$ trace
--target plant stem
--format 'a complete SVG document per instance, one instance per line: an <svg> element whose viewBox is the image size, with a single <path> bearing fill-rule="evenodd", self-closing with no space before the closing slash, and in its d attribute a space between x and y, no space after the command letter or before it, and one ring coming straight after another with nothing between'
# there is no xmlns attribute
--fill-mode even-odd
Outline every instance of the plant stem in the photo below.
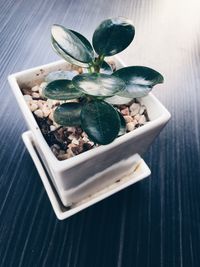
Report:
<svg viewBox="0 0 200 267"><path fill-rule="evenodd" d="M88 70L90 74L94 73L95 71L95 69L94 64L93 64L89 66Z"/></svg>
<svg viewBox="0 0 200 267"><path fill-rule="evenodd" d="M100 71L101 66L104 60L104 56L103 55L99 55L91 64L88 69L88 70L90 74L95 73L99 73Z"/></svg>
<svg viewBox="0 0 200 267"><path fill-rule="evenodd" d="M104 60L104 56L103 55L99 55L96 59L95 64L95 68L96 72L98 72L99 74L101 66Z"/></svg>

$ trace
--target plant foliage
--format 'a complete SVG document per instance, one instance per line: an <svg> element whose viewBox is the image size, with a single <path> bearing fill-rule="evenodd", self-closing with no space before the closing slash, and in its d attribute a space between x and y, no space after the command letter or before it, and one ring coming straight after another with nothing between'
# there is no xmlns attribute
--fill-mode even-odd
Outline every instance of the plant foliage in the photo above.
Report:
<svg viewBox="0 0 200 267"><path fill-rule="evenodd" d="M64 103L58 106L54 112L54 119L58 124L68 126L81 126L91 140L96 143L104 145L110 143L118 136L126 133L126 124L122 115L117 111L113 105L127 103L132 99L142 97L148 94L156 84L163 82L163 76L158 72L150 68L142 66L132 66L119 69L113 72L111 66L105 61L105 57L114 55L122 51L128 47L134 38L135 34L135 29L131 21L122 17L113 18L105 20L95 29L92 39L92 44L82 35L75 31L68 29L61 25L54 24L51 29L51 35L52 45L57 54L59 55L70 63L84 68L84 73L79 75L70 74L69 72L60 72L50 73L46 79L48 83L43 92L47 98L59 100L70 100L75 102Z"/></svg>

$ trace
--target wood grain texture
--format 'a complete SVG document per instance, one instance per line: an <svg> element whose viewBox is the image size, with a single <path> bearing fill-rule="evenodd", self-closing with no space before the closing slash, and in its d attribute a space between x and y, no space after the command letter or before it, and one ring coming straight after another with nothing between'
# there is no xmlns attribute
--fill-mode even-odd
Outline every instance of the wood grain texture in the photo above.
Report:
<svg viewBox="0 0 200 267"><path fill-rule="evenodd" d="M199 114L200 98L200 16L200 3L196 0L148 0L101 1L95 0L62 0L58 1L48 0L39 1L23 0L0 0L0 7L0 172L0 267L18 266L23 267L35 266L106 267L200 267L200 118ZM61 222L56 219L34 166L21 140L21 135L26 129L22 116L7 82L7 75L27 68L58 60L50 45L50 26L54 23L59 23L84 34L91 40L93 30L103 19L119 15L125 16L133 20L136 30L135 41L121 56L128 65L144 65L155 68L165 76L165 86L158 86L153 92L167 106L173 117L146 155L145 159L152 171L151 178L138 183L65 221Z"/></svg>

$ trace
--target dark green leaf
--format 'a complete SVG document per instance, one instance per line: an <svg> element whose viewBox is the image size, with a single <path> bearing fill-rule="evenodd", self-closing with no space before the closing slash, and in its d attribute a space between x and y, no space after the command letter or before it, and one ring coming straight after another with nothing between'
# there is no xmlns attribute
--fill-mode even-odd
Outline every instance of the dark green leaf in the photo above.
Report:
<svg viewBox="0 0 200 267"><path fill-rule="evenodd" d="M105 61L103 61L103 62L100 69L100 73L108 74L112 74L113 72L112 67Z"/></svg>
<svg viewBox="0 0 200 267"><path fill-rule="evenodd" d="M81 125L84 130L92 141L103 145L111 143L117 136L119 132L120 126L120 119L117 112L112 106L108 104L103 101L93 101L86 104L88 105L83 106L81 113Z"/></svg>
<svg viewBox="0 0 200 267"><path fill-rule="evenodd" d="M120 69L113 73L113 76L121 78L126 83L126 87L124 91L122 92L116 93L119 95L125 97L135 98L136 97L142 97L146 95L151 91L153 86L159 83L163 83L164 79L162 75L156 71L150 68L142 66L134 66L130 67L127 67Z"/></svg>
<svg viewBox="0 0 200 267"><path fill-rule="evenodd" d="M43 95L48 98L50 99L61 100L66 100L78 98L82 96L83 95L82 92L81 92L75 88L70 80L56 80L47 84L47 85L43 90Z"/></svg>
<svg viewBox="0 0 200 267"><path fill-rule="evenodd" d="M118 135L119 136L124 135L126 132L126 122L123 116L119 111L118 113L120 120L120 129Z"/></svg>
<svg viewBox="0 0 200 267"><path fill-rule="evenodd" d="M63 79L72 80L74 76L78 75L79 74L75 71L53 71L55 72L51 72L45 77L45 81L49 83L50 82L55 81L53 80L58 80Z"/></svg>
<svg viewBox="0 0 200 267"><path fill-rule="evenodd" d="M55 38L51 37L52 45L53 48L56 53L63 58L68 62L69 62L76 65L80 65L78 61L75 60L69 56L62 50L54 39ZM81 66L83 67L82 64Z"/></svg>
<svg viewBox="0 0 200 267"><path fill-rule="evenodd" d="M59 106L58 106L54 112L54 118L55 122L63 126L77 126L81 124L80 119L80 115L82 107L83 106L79 103L65 103Z"/></svg>
<svg viewBox="0 0 200 267"><path fill-rule="evenodd" d="M94 52L92 47L89 42L85 37L78 33L74 31L72 31L60 25L54 24L52 27L51 31L52 37L52 44L56 52L70 63L78 65L84 67L88 67L91 62L93 61L94 57Z"/></svg>
<svg viewBox="0 0 200 267"><path fill-rule="evenodd" d="M120 79L114 76L109 75L105 74L96 73L88 74L90 73L86 73L84 74L78 75L74 77L72 81L75 87L82 91L84 93L89 95L107 97L114 95L117 92L124 89L125 85L125 83Z"/></svg>
<svg viewBox="0 0 200 267"><path fill-rule="evenodd" d="M78 37L80 41L81 39L81 41L88 50L88 52L89 50L92 56L92 59L94 59L94 53L92 45L90 43L86 38L87 37L85 37L79 33L75 31L71 30L70 30L73 34L77 36L77 39Z"/></svg>
<svg viewBox="0 0 200 267"><path fill-rule="evenodd" d="M92 42L93 42L93 46L98 55L109 56L115 55L116 54L122 51L129 46L133 39L135 34L135 30L133 25L131 21L125 18L121 17L117 17L117 18L108 19L102 22L94 32Z"/></svg>

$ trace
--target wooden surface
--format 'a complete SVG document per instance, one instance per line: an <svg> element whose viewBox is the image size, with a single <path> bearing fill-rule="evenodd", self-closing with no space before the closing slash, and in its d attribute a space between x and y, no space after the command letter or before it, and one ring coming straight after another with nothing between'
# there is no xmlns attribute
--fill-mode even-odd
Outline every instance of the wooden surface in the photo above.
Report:
<svg viewBox="0 0 200 267"><path fill-rule="evenodd" d="M133 0L109 0L64 0L57 1L49 0L38 1L24 0L0 0L0 174L0 267L17 266L27 267L32 266L107 267L200 267L200 107L200 4L198 0ZM21 134L27 129L19 109L7 81L7 75L21 70L53 61L59 59L50 46L50 26L54 23L59 23L84 34L91 40L93 30L103 19L120 15L125 16L133 20L136 30L135 41L121 56L128 65L143 65L155 68L165 76L165 84L156 88L154 93L172 113L172 119L146 154L145 159L152 171L151 177L64 221L57 221L34 166L21 140Z"/></svg>

